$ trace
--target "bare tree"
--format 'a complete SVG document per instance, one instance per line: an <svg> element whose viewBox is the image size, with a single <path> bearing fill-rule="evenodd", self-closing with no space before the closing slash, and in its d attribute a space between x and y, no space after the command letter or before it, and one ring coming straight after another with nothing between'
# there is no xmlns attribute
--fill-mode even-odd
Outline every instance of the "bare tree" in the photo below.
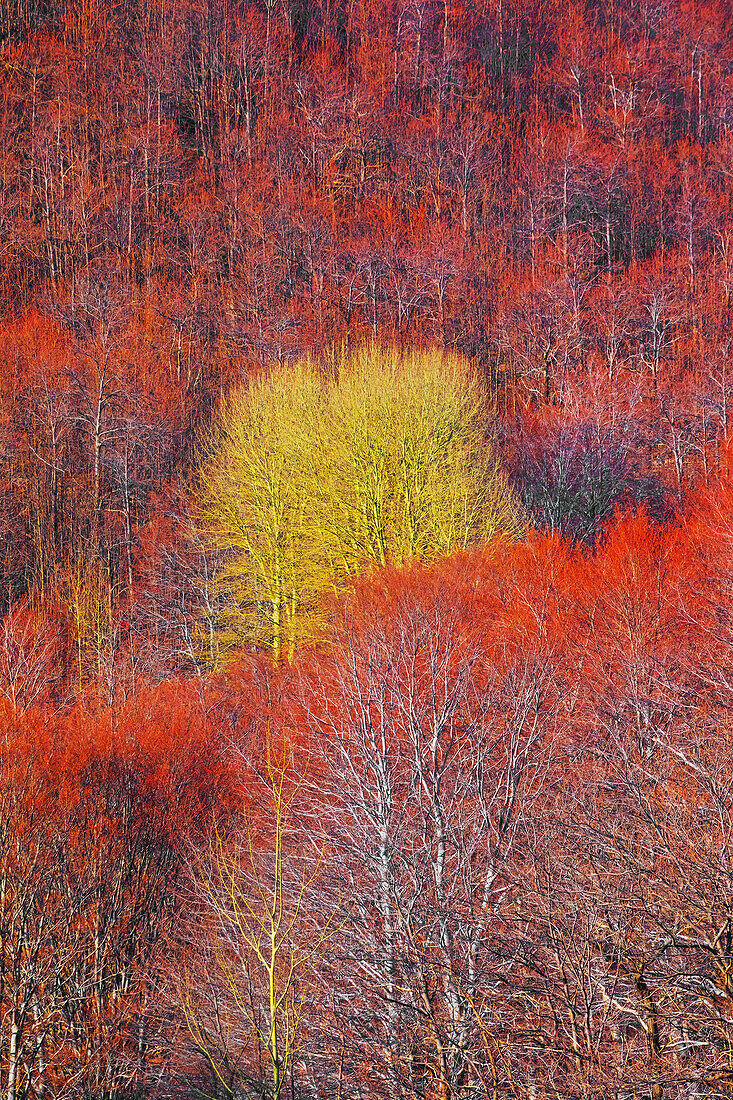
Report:
<svg viewBox="0 0 733 1100"><path fill-rule="evenodd" d="M319 817L326 847L333 849L332 889L353 901L342 935L342 955L332 961L336 1009L351 1062L366 1061L384 1093L455 1098L479 1086L480 1026L489 1027L494 1007L486 971L497 919L510 892L507 870L525 813L546 775L549 759L545 737L552 714L548 658L501 649L490 656L455 590L442 590L425 579L422 588L396 590L389 605L376 598L367 608L347 610L333 627L333 656L321 659L305 687L304 706L321 755Z"/></svg>

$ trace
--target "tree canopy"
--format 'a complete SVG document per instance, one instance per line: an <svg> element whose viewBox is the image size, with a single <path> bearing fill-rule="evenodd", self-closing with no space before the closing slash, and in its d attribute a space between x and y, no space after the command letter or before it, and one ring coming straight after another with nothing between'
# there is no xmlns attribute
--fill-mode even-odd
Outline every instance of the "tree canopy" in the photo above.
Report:
<svg viewBox="0 0 733 1100"><path fill-rule="evenodd" d="M522 520L491 443L492 406L467 360L438 351L405 353L370 345L320 366L306 360L259 377L230 395L222 404L217 440L202 465L200 479L204 528L211 543L229 559L221 580L231 598L222 639L268 645L277 660L312 632L317 607L327 590L339 591L347 579L377 565L427 560L480 543L501 532L518 532Z"/></svg>

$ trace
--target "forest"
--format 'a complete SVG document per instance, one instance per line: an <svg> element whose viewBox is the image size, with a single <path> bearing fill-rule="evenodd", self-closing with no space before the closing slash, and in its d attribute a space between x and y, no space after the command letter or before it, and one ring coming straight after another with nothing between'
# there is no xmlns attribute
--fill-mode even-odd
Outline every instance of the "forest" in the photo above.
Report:
<svg viewBox="0 0 733 1100"><path fill-rule="evenodd" d="M0 1089L3 1100L693 1100L733 1097L733 428L733 8L716 0L0 0Z"/></svg>

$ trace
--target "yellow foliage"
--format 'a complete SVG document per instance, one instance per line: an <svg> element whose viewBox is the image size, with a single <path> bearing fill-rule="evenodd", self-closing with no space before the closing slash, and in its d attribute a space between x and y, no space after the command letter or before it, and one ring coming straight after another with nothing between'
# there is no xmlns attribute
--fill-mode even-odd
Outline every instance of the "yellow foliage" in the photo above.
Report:
<svg viewBox="0 0 733 1100"><path fill-rule="evenodd" d="M58 571L52 583L52 590L59 603L68 613L76 634L76 657L80 685L90 670L98 672L103 652L111 632L111 595L108 574L102 562L97 559L85 559L80 556Z"/></svg>
<svg viewBox="0 0 733 1100"><path fill-rule="evenodd" d="M321 536L344 573L362 572L371 562L405 564L415 559L428 560L488 539L499 530L511 530L516 523L516 510L487 436L487 399L465 360L436 351L402 356L396 351L368 346L342 364L328 389L326 430L319 449L321 470L315 511L323 526Z"/></svg>
<svg viewBox="0 0 733 1100"><path fill-rule="evenodd" d="M228 622L225 641L248 640L271 646L277 659L285 643L291 649L297 637L297 621L303 618L311 594L321 589L327 580L314 543L308 504L313 468L309 468L310 426L318 420L323 384L307 366L301 366L260 378L232 395L222 409L220 445L204 468L202 483L207 533L219 549L229 552L229 561L221 577L234 596L234 610Z"/></svg>
<svg viewBox="0 0 733 1100"><path fill-rule="evenodd" d="M480 384L466 360L437 351L401 355L397 350L368 346L320 371L307 361L262 377L234 393L221 409L219 442L200 471L206 534L230 558L224 581L231 591L233 612L226 626L230 642L240 639L270 646L277 660L312 630L321 594L371 566L431 559L491 538L498 532L517 532L519 514L488 438L489 406Z"/></svg>

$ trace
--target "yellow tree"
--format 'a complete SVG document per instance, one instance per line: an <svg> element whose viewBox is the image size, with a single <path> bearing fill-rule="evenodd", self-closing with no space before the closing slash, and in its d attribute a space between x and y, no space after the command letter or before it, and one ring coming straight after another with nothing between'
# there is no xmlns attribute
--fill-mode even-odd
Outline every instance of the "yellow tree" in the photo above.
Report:
<svg viewBox="0 0 733 1100"><path fill-rule="evenodd" d="M313 893L320 873L320 854L307 851L293 809L302 789L302 781L296 777L290 760L274 765L269 752L263 773L253 776L251 789L265 795L260 804L254 801L242 832L229 839L217 832L213 858L198 880L199 922L195 930L197 949L181 981L181 999L188 1028L196 1046L227 1095L237 1096L242 1082L249 1083L270 1100L280 1100L296 1055L304 1007L312 1000L308 978L332 932L332 917L312 910Z"/></svg>
<svg viewBox="0 0 733 1100"><path fill-rule="evenodd" d="M100 671L105 650L109 642L112 629L112 596L110 576L103 563L98 558L85 558L80 552L75 559L58 569L51 590L61 606L68 614L76 636L76 660L79 685L92 673Z"/></svg>
<svg viewBox="0 0 733 1100"><path fill-rule="evenodd" d="M391 561L399 564L431 559L487 540L499 532L518 533L521 520L490 440L491 407L480 383L466 360L438 351L404 354L372 345L340 357L321 370L306 361L261 377L229 398L221 413L218 442L200 471L205 535L229 555L226 581L231 595L230 640L270 645L275 660L291 655L296 643L312 631L320 596L329 588L338 590L346 578Z"/></svg>
<svg viewBox="0 0 733 1100"><path fill-rule="evenodd" d="M402 355L395 349L384 349L369 345L337 364L325 397L324 432L317 448L319 473L313 484L315 535L334 572L359 573L371 566L431 559L491 538L496 532L518 530L518 514L487 434L491 411L481 386L465 360L436 351Z"/></svg>
<svg viewBox="0 0 733 1100"><path fill-rule="evenodd" d="M308 367L298 367L257 379L247 387L234 393L222 407L218 446L205 465L201 481L205 535L228 555L220 583L232 593L230 610L223 625L222 645L247 641L270 647L276 661L295 644L299 620L304 618L314 592L322 588L325 578L313 541L309 521L309 471L312 426L318 416L322 395L321 382Z"/></svg>

